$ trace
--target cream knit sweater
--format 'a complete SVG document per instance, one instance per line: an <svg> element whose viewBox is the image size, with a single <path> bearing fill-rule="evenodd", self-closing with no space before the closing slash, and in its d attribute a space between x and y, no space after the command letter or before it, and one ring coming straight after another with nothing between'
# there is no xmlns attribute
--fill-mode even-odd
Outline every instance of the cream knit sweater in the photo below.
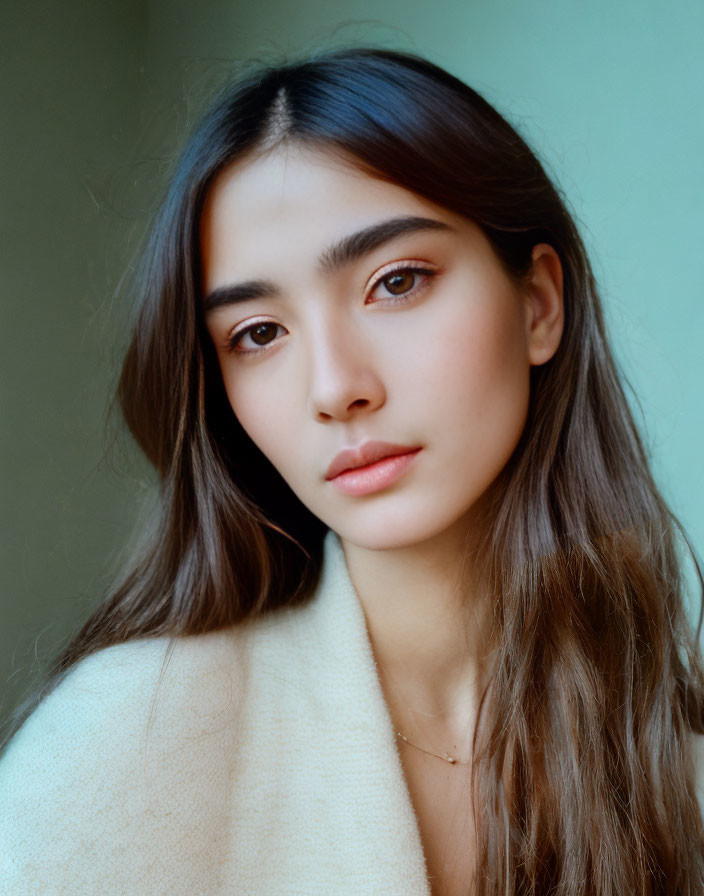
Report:
<svg viewBox="0 0 704 896"><path fill-rule="evenodd" d="M79 663L19 731L0 761L0 894L95 896L198 896L430 896L419 830L400 763L395 734L378 678L361 605L351 584L339 538L331 531L325 538L323 577L311 602L304 607L281 610L247 625L217 633L179 639L164 670L167 638L149 638L104 650Z"/></svg>
<svg viewBox="0 0 704 896"><path fill-rule="evenodd" d="M284 610L228 631L179 639L159 685L168 639L149 638L100 651L78 664L16 735L0 762L0 894L167 896L225 896L429 896L422 844L397 750L396 739L376 671L362 608L351 584L339 539L332 531L326 535L323 575L314 599L304 607Z"/></svg>

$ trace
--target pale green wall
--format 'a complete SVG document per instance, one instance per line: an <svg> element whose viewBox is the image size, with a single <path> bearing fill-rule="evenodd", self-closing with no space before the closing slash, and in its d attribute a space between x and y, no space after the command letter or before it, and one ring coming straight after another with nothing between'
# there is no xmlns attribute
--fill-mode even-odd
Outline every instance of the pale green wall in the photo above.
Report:
<svg viewBox="0 0 704 896"><path fill-rule="evenodd" d="M114 455L114 472L104 460L104 415L117 360L116 334L124 329L124 313L113 305L112 294L134 248L141 206L130 198L133 169L130 160L138 125L140 62L146 24L143 6L134 0L117 0L89 3L76 0L3 3L0 18L0 295L2 307L0 334L0 715L5 716L29 678L104 588L111 559L130 529L135 479L120 476L123 458Z"/></svg>
<svg viewBox="0 0 704 896"><path fill-rule="evenodd" d="M271 59L322 46L370 43L420 52L469 82L508 115L536 147L566 193L590 248L621 364L639 396L657 478L700 552L704 550L703 376L704 276L700 262L704 225L704 53L704 3L659 0L511 2L507 0L322 2L318 0L201 3L154 0L148 3L56 4L50 16L15 12L15 32L2 34L4 64L0 92L11 128L3 128L2 204L3 318L10 323L2 335L3 588L2 681L17 669L7 689L6 709L26 675L36 635L45 652L95 598L130 528L143 474L120 476L101 465L100 419L115 368L111 347L121 310L110 308L112 292L130 257L174 147L212 87L238 60Z"/></svg>

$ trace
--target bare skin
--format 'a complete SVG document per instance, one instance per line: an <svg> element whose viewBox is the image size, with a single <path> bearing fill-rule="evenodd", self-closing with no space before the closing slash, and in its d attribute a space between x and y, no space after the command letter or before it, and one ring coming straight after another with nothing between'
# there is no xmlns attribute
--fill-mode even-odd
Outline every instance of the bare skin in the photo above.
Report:
<svg viewBox="0 0 704 896"><path fill-rule="evenodd" d="M476 857L474 845L475 830L470 788L470 772L467 766L452 766L405 746L402 752L402 765L419 826L426 862L428 876L433 896L467 896L468 884L472 880Z"/></svg>
<svg viewBox="0 0 704 896"><path fill-rule="evenodd" d="M381 570L376 569L373 561L362 566L362 582L353 580L358 593L386 595L382 605L388 614L364 610L380 681L396 732L406 737L396 736L400 759L419 828L432 896L465 896L476 866L475 823L471 787L471 755L480 699L488 679L491 657L488 641L487 603L479 597L480 589L467 575L457 575L455 589L470 588L474 595L470 623L453 600L442 613L436 602L436 610L420 629L414 625L417 619L409 599L422 596L419 579L402 578L390 583L384 582ZM443 579L444 561L438 564L439 554L428 551L427 588ZM455 685L442 691L427 686L435 678ZM407 673L420 663L426 674L420 681ZM434 677L429 673L434 658L440 662ZM458 524L456 534L464 543L465 529ZM402 570L410 569L417 575L418 566L403 564ZM442 758L449 754L457 761L453 765ZM452 583L448 580L448 595L453 594ZM447 625L454 615L455 626ZM456 549L459 554L463 546L457 543Z"/></svg>
<svg viewBox="0 0 704 896"><path fill-rule="evenodd" d="M478 507L515 448L527 417L530 366L547 362L557 349L563 328L562 273L557 253L545 243L533 248L533 268L520 284L507 275L476 224L396 185L377 180L326 152L292 145L233 164L218 176L208 195L200 224L207 326L215 347L231 407L245 430L305 505L340 536L351 578L363 608L381 682L394 724L414 743L437 753L454 750L466 761L487 664L487 608L465 562L466 547L478 533ZM474 837L471 822L461 818L469 806L457 779L467 776L468 766L452 766L401 743L399 748L436 892L453 896L470 877L471 858L454 859ZM376 439L420 449L411 468L395 483L363 496L343 493L325 475L336 453ZM319 261L332 244L377 223L403 217L430 218L436 225L401 233L331 269ZM269 290L241 301L212 303L212 296L252 280L267 281Z"/></svg>
<svg viewBox="0 0 704 896"><path fill-rule="evenodd" d="M408 706L403 682L393 682L386 671L380 668L380 680L396 731L400 731L407 739L397 738L400 759L421 835L432 896L466 896L468 883L472 878L475 865L475 826L471 786L471 746L477 714L475 695L478 689L475 682L470 682L463 694L458 694L454 714L449 718L422 708L420 703ZM453 765L441 758L449 754L457 761Z"/></svg>

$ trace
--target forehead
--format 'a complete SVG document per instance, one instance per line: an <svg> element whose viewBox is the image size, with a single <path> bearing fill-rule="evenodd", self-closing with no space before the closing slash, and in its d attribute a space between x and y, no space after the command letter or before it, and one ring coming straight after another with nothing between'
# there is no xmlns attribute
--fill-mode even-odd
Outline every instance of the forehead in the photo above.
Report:
<svg viewBox="0 0 704 896"><path fill-rule="evenodd" d="M453 224L466 220L403 187L372 176L353 162L331 151L294 144L281 146L265 154L238 160L221 171L207 193L200 219L201 245L212 261L220 245L228 254L247 255L259 244L290 243L294 240L299 246L309 241L319 247L347 233L396 214L422 215L435 217Z"/></svg>
<svg viewBox="0 0 704 896"><path fill-rule="evenodd" d="M215 208L227 201L244 203L253 202L315 201L326 190L363 192L367 201L375 195L394 196L398 200L422 200L413 193L398 185L387 182L363 170L362 163L341 151L297 143L287 143L265 152L246 156L226 166L218 175L208 193L206 204Z"/></svg>

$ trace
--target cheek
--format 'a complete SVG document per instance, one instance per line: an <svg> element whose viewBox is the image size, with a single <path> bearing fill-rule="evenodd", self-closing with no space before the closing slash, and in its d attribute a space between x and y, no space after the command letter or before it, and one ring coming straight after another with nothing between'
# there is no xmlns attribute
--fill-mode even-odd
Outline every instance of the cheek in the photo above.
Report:
<svg viewBox="0 0 704 896"><path fill-rule="evenodd" d="M290 452L286 451L286 445L296 444L296 435L294 428L297 420L300 429L300 413L296 414L289 397L279 388L267 388L260 383L256 387L248 380L247 371L235 371L224 369L223 376L226 392L231 407L240 424L249 437L272 464L282 471L282 461Z"/></svg>
<svg viewBox="0 0 704 896"><path fill-rule="evenodd" d="M465 351L468 378L477 396L484 396L485 401L500 417L502 413L510 415L527 402L530 365L523 331L513 315L491 317L476 331L481 335L470 342L470 346Z"/></svg>
<svg viewBox="0 0 704 896"><path fill-rule="evenodd" d="M458 464L464 458L472 461L466 466L478 472L481 468L490 476L498 473L508 459L520 437L527 415L530 386L530 367L522 322L516 315L513 304L507 303L505 313L497 314L497 307L476 309L452 330L448 330L436 344L434 363L439 372L433 388L438 429L443 425L452 432Z"/></svg>

